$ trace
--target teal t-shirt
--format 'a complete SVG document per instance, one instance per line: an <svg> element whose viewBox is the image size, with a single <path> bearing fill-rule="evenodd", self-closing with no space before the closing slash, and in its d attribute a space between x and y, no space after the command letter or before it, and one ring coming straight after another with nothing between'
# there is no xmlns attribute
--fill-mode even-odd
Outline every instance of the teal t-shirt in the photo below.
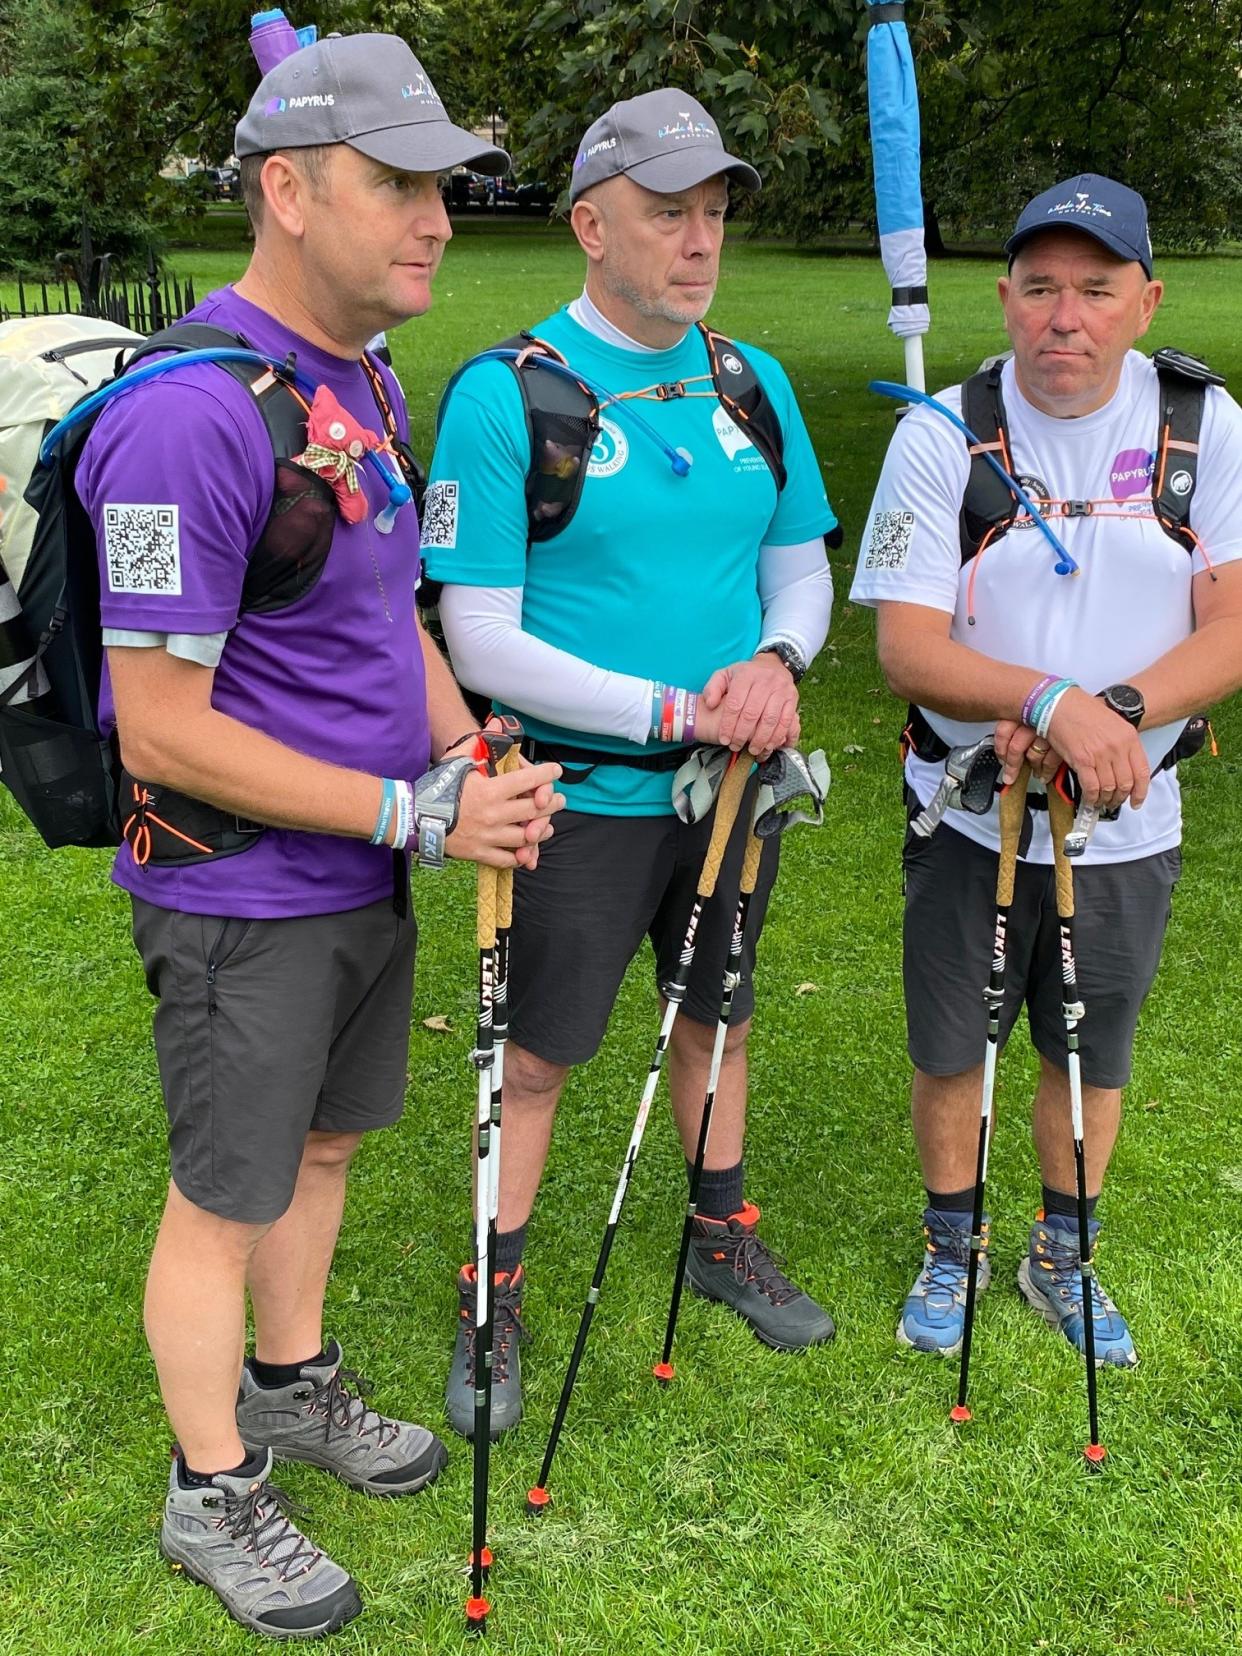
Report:
<svg viewBox="0 0 1242 1656"><path fill-rule="evenodd" d="M522 626L533 635L597 666L701 690L715 670L751 656L762 636L757 557L761 545L796 545L828 532L836 523L792 388L776 359L748 344L742 346L781 422L788 484L780 493L762 455L725 412L713 390L705 342L693 327L676 347L659 353L633 352L602 341L562 310L530 331L553 346L586 378L612 395L689 380L687 397L601 402L601 430L589 460L579 504L569 525L550 540L528 546L525 481L532 457L521 395L509 364L490 360L470 367L448 397L435 450L422 544L430 577L442 583L523 588ZM671 813L671 772L651 773L616 764L596 767L584 781L564 786L569 809L599 814L643 816ZM659 752L659 743L640 748L622 739L550 725L518 707L509 707L538 739L611 752ZM675 475L667 453L639 421L692 459L688 476Z"/></svg>

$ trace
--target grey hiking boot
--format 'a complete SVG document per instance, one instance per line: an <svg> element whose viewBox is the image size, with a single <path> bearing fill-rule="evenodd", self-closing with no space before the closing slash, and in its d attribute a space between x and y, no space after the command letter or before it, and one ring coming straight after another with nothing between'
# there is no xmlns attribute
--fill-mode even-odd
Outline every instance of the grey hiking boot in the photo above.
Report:
<svg viewBox="0 0 1242 1656"><path fill-rule="evenodd" d="M524 1268L520 1264L511 1275L496 1273L495 1285L491 1411L489 1437L494 1439L518 1423L522 1416L520 1345L528 1336L520 1318L525 1278ZM475 1265L467 1264L458 1274L459 1316L454 1352L446 1388L446 1413L452 1428L468 1440L474 1437L477 1288Z"/></svg>
<svg viewBox="0 0 1242 1656"><path fill-rule="evenodd" d="M836 1329L828 1313L789 1280L756 1232L761 1210L749 1202L740 1211L724 1220L695 1216L685 1278L693 1293L728 1305L749 1325L758 1339L773 1349L793 1351L832 1340Z"/></svg>
<svg viewBox="0 0 1242 1656"><path fill-rule="evenodd" d="M369 1384L354 1372L341 1367L341 1347L333 1340L327 1348L329 1362L304 1366L297 1381L279 1388L261 1388L248 1362L243 1366L236 1415L239 1431L247 1449L270 1448L277 1459L305 1461L331 1472L355 1489L378 1496L405 1495L422 1489L435 1478L448 1459L444 1445L426 1428L383 1417L365 1404Z"/></svg>
<svg viewBox="0 0 1242 1656"><path fill-rule="evenodd" d="M180 1456L175 1451L159 1546L174 1568L215 1592L230 1615L247 1628L277 1639L317 1637L339 1629L363 1610L356 1585L344 1570L308 1540L291 1520L292 1505L279 1489L267 1481L272 1465L271 1453L254 1477L217 1474L209 1487L183 1487L179 1476Z"/></svg>

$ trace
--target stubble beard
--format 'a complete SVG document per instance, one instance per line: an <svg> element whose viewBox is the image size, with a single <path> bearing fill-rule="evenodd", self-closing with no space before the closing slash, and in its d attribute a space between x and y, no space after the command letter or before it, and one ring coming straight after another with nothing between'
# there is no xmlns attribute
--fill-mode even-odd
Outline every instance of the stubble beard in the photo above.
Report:
<svg viewBox="0 0 1242 1656"><path fill-rule="evenodd" d="M715 281L700 303L688 301L680 306L665 294L655 298L620 274L613 272L607 277L606 286L611 294L627 303L645 320L658 320L685 327L691 326L703 319L709 309L715 294Z"/></svg>

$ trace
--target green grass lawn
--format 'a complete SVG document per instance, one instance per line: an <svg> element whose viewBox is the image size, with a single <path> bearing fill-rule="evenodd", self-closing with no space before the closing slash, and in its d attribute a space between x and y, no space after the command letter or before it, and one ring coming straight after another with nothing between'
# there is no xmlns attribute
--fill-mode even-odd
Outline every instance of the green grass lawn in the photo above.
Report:
<svg viewBox="0 0 1242 1656"><path fill-rule="evenodd" d="M572 1079L528 1248L527 1420L494 1453L493 1649L518 1653L797 1652L910 1656L1226 1653L1242 1644L1242 1147L1236 965L1242 906L1236 880L1242 711L1236 701L1215 719L1222 756L1197 760L1184 774L1188 854L1162 970L1142 1026L1125 1124L1104 1201L1103 1277L1131 1319L1144 1361L1135 1374L1101 1376L1105 1474L1086 1474L1083 1369L1020 1300L1013 1279L1039 1189L1026 1121L1035 1064L1020 1038L1002 1061L991 1189L996 1283L980 1308L970 1428L949 1426L957 1369L897 1351L892 1327L919 1258L921 1193L909 1133L900 980L900 810L895 738L899 715L876 670L870 617L846 604L850 568L893 414L865 383L901 370L878 261L733 243L713 321L780 354L791 373L846 529L832 642L805 685L806 738L827 747L836 777L823 830L792 837L760 953L748 1186L797 1276L838 1318L836 1344L796 1359L765 1351L722 1308L685 1303L674 1387L652 1381L685 1194L681 1160L665 1113L653 1117L541 1522L524 1516L656 1029L648 974L631 973L600 1056ZM171 1576L156 1554L168 1435L141 1329L142 1282L167 1174L163 1119L142 976L103 853L45 852L8 802L0 800L2 1247L8 1407L0 1455L0 1653L204 1656L257 1648L205 1592ZM415 881L423 932L406 1119L360 1154L329 1299L329 1324L389 1410L438 1425L455 1305L453 1274L468 1244L473 954L471 873L457 868ZM309 1531L358 1576L368 1612L333 1642L342 1653L461 1650L471 1455L458 1443L435 1489L407 1503L370 1502L304 1466L280 1479L314 1510ZM579 257L562 229L468 225L447 252L434 311L393 338L418 444L427 451L440 387L461 357L544 315L579 289ZM928 383L953 382L1002 342L989 265L972 259L934 267ZM1200 351L1242 384L1230 260L1163 260L1171 294L1151 338ZM175 259L203 291L239 272L240 252L185 249ZM423 1028L430 1014L448 1015L451 1034Z"/></svg>

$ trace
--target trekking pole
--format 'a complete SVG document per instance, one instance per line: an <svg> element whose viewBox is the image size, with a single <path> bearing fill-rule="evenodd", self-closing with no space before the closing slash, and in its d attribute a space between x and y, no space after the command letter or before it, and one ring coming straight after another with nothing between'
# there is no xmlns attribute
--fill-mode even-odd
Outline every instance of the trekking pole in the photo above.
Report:
<svg viewBox="0 0 1242 1656"><path fill-rule="evenodd" d="M527 1494L527 1512L536 1516L550 1503L547 1484L601 1290L624 1201L631 1180L673 1028L683 1002L695 954L698 927L705 904L713 896L722 862L749 775L750 764L734 755L726 771L717 800L711 836L674 977L663 988L666 1008L610 1211L537 1482Z"/></svg>
<svg viewBox="0 0 1242 1656"><path fill-rule="evenodd" d="M480 864L477 871L477 939L479 951L479 994L475 1049L472 1055L478 1077L474 1190L476 1287L475 1392L471 1574L471 1595L465 1607L468 1630L483 1632L490 1606L482 1591L491 1559L486 1547L488 1483L490 1467L490 1423L493 1304L491 1254L492 1228L490 1205L494 1163L491 1130L495 1058L494 1013L497 924L497 870Z"/></svg>
<svg viewBox="0 0 1242 1656"><path fill-rule="evenodd" d="M968 1381L979 1268L984 1245L982 1229L1000 1027L1006 973L1008 920L1014 892L1018 851L1031 769L1024 759L1014 783L1004 790L999 803L1000 849L997 874L995 935L989 982L982 992L988 1015L971 1230L957 1401L949 1416L956 1425L968 1422L973 1417L967 1403Z"/></svg>
<svg viewBox="0 0 1242 1656"><path fill-rule="evenodd" d="M1066 1027L1068 1073L1075 1168L1090 1439L1083 1452L1089 1467L1099 1469L1108 1452L1099 1439L1096 1366L1095 1361L1093 1267L1088 1217L1081 1074L1077 1028L1085 1013L1078 995L1073 939L1074 896L1072 862L1066 858L1064 840L1074 827L1074 808L1055 783L1048 788L1049 825L1053 844L1063 987L1063 1011Z"/></svg>
<svg viewBox="0 0 1242 1656"><path fill-rule="evenodd" d="M662 1355L651 1371L662 1385L674 1379L675 1370L671 1358L698 1198L727 1033L731 1021L735 992L741 978L742 953L750 902L756 887L763 843L752 828L746 844L734 925L723 977L721 1005L716 1028L694 1159L691 1172L686 1210L672 1290Z"/></svg>
<svg viewBox="0 0 1242 1656"><path fill-rule="evenodd" d="M472 1593L466 1607L467 1628L481 1634L491 1606L481 1593L493 1560L486 1543L489 1478L495 1276L492 1262L496 1249L499 1192L504 1048L507 1036L509 934L512 920L513 868L497 869L479 865L477 873L477 938L480 954L479 1014L474 1059L478 1073L475 1200L476 1292L474 1463L471 1566ZM501 752L493 767L498 775L518 768L521 753L514 732L505 731L489 743L491 753Z"/></svg>

